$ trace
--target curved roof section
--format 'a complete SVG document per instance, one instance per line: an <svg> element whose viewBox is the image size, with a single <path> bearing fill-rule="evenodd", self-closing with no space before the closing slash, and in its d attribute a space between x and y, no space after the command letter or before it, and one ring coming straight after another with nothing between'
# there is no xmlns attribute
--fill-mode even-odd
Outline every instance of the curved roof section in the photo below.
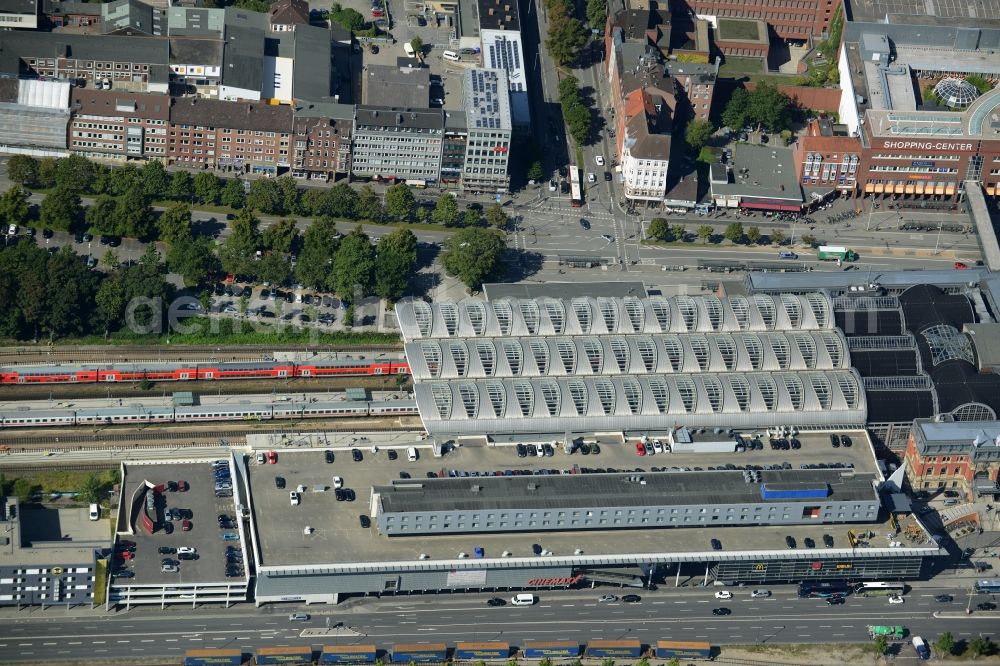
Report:
<svg viewBox="0 0 1000 666"><path fill-rule="evenodd" d="M465 300L460 302L437 302L411 301L398 303L396 307L397 318L405 341L432 338L488 337L657 333L719 332L833 329L832 305L828 297L817 292L802 295L735 295L723 299L705 295L696 296L600 298L585 297L569 299L542 298L532 299Z"/></svg>
<svg viewBox="0 0 1000 666"><path fill-rule="evenodd" d="M971 303L967 297L961 294L945 294L940 288L927 284L921 284L906 289L898 298L904 314L905 328L916 335L922 332L928 327L945 324L960 329L964 323L973 323L975 319Z"/></svg>
<svg viewBox="0 0 1000 666"><path fill-rule="evenodd" d="M952 360L939 364L929 372L936 388L941 413L952 413L967 405L979 404L988 406L996 414L1000 414L1000 376L993 374L980 374L974 365L961 360Z"/></svg>
<svg viewBox="0 0 1000 666"><path fill-rule="evenodd" d="M598 376L769 371L848 369L851 363L845 339L837 329L816 331L607 335L455 339L451 340L429 339L406 343L405 352L414 380L504 377Z"/></svg>
<svg viewBox="0 0 1000 666"><path fill-rule="evenodd" d="M679 425L741 427L764 427L775 424L860 424L866 421L866 398L859 376L850 370L804 372L693 374L604 377L580 377L428 381L415 385L416 402L425 427L430 433L456 435L488 434L500 431L511 433L541 433L567 431L623 431L669 429Z"/></svg>

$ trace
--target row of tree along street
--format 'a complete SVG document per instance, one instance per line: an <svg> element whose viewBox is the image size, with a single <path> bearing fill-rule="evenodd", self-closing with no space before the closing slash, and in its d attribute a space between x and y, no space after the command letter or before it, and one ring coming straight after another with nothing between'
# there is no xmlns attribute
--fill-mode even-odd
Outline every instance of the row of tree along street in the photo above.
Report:
<svg viewBox="0 0 1000 666"><path fill-rule="evenodd" d="M653 218L647 228L647 236L652 240L668 242L684 241L689 243L698 237L704 244L720 238L712 225L700 225L691 233L681 224L671 225L667 219L661 218ZM745 229L742 223L738 222L728 223L721 235L721 240L725 239L735 244L747 244L751 245L764 244L782 245L787 241L787 237L781 230L775 229L763 234L757 226L751 226ZM800 237L803 244L812 246L816 241L815 237L807 234Z"/></svg>

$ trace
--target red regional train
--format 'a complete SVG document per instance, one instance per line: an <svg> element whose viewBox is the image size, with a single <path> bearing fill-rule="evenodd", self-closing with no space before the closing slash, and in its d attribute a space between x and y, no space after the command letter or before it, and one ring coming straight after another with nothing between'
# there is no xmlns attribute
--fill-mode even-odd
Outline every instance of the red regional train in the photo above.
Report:
<svg viewBox="0 0 1000 666"><path fill-rule="evenodd" d="M107 367L84 365L30 366L0 368L0 385L29 384L106 383L147 381L172 381L300 378L346 376L372 376L396 374L409 374L410 370L404 359L375 360L339 359L297 363L281 361L245 362L199 364L177 363L120 364Z"/></svg>

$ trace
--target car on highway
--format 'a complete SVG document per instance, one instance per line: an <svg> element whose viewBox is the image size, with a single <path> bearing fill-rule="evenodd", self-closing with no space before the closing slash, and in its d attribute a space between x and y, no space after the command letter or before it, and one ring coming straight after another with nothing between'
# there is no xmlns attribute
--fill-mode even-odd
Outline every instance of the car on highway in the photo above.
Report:
<svg viewBox="0 0 1000 666"><path fill-rule="evenodd" d="M583 218L580 218L579 223L580 227L585 230L590 230L591 228L591 223L587 220Z"/></svg>
<svg viewBox="0 0 1000 666"><path fill-rule="evenodd" d="M641 602L641 596L636 594L629 594L622 596L621 601L625 603L637 603Z"/></svg>
<svg viewBox="0 0 1000 666"><path fill-rule="evenodd" d="M771 592L766 589L754 589L751 594L751 598L767 598L771 596Z"/></svg>
<svg viewBox="0 0 1000 666"><path fill-rule="evenodd" d="M311 615L304 613L292 613L288 617L289 621L308 621Z"/></svg>
<svg viewBox="0 0 1000 666"><path fill-rule="evenodd" d="M942 594L935 596L935 601L939 603L951 603L954 599L952 595L948 594Z"/></svg>
<svg viewBox="0 0 1000 666"><path fill-rule="evenodd" d="M493 597L495 598L491 598L487 601L487 605L491 607L500 607L506 605L506 601L501 598Z"/></svg>
<svg viewBox="0 0 1000 666"><path fill-rule="evenodd" d="M596 178L594 173L592 172L588 172L587 175L587 183L592 184L596 183Z"/></svg>
<svg viewBox="0 0 1000 666"><path fill-rule="evenodd" d="M893 605L898 604L902 604L906 601L902 596L896 595L888 595L888 602Z"/></svg>
<svg viewBox="0 0 1000 666"><path fill-rule="evenodd" d="M965 270L969 268L969 266L963 262L957 261L953 263L953 267L958 270Z"/></svg>
<svg viewBox="0 0 1000 666"><path fill-rule="evenodd" d="M714 596L716 599L725 600L734 598L732 592L725 590L721 591L714 592Z"/></svg>
<svg viewBox="0 0 1000 666"><path fill-rule="evenodd" d="M842 596L834 596L826 599L826 603L829 605L841 605L845 604L845 598Z"/></svg>
<svg viewBox="0 0 1000 666"><path fill-rule="evenodd" d="M718 608L713 608L712 611L713 615L720 616L727 616L731 614L731 609L724 607L720 607Z"/></svg>
<svg viewBox="0 0 1000 666"><path fill-rule="evenodd" d="M600 155L596 155L595 158L595 163L599 166L604 166L605 162L604 156Z"/></svg>
<svg viewBox="0 0 1000 666"><path fill-rule="evenodd" d="M611 603L616 602L620 599L618 596L611 594L605 594L598 598L598 603Z"/></svg>
<svg viewBox="0 0 1000 666"><path fill-rule="evenodd" d="M991 611L996 610L997 606L995 603L989 602L985 602L977 604L977 610L984 611Z"/></svg>

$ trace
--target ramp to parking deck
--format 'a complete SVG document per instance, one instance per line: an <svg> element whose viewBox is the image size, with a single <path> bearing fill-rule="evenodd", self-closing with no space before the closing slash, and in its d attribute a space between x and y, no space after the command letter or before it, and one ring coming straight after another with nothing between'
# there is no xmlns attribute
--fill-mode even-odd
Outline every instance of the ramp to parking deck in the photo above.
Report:
<svg viewBox="0 0 1000 666"><path fill-rule="evenodd" d="M975 226L984 261L991 271L1000 271L1000 245L998 241L993 219L989 212L983 192L979 183L970 180L965 182L964 186L970 218Z"/></svg>

